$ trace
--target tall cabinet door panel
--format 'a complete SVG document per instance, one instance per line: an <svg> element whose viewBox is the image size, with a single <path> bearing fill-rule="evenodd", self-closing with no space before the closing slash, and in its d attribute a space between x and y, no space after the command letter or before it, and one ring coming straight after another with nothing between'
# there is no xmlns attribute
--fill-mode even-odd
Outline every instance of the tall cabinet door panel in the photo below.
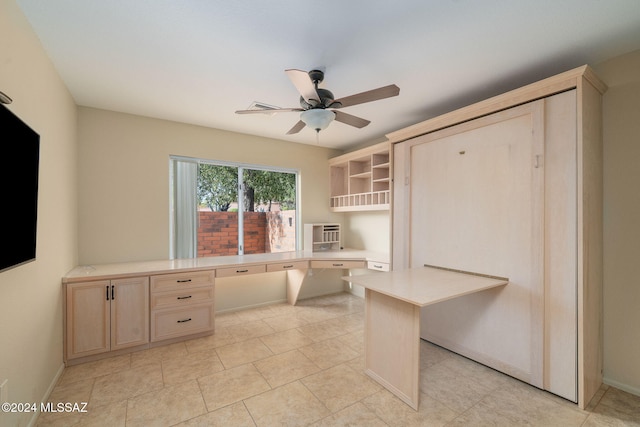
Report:
<svg viewBox="0 0 640 427"><path fill-rule="evenodd" d="M67 303L66 314L66 349L67 357L81 357L106 352L110 347L110 303L106 294L110 291L110 280L85 283L68 284L66 288L66 299Z"/></svg>
<svg viewBox="0 0 640 427"><path fill-rule="evenodd" d="M425 264L510 278L510 284L504 288L463 297L424 308L421 317L421 333L424 338L494 367L539 387L543 387L543 241L544 233L542 229L544 172L542 166L544 150L543 101L537 101L414 139L406 150L405 171L411 186L405 201L409 216L409 267L417 267Z"/></svg>
<svg viewBox="0 0 640 427"><path fill-rule="evenodd" d="M572 90L545 99L545 193L545 382L545 389L572 401L577 401L577 272L577 188L578 182L576 150L577 146L576 121L576 91Z"/></svg>
<svg viewBox="0 0 640 427"><path fill-rule="evenodd" d="M111 283L113 292L111 304L111 350L115 350L128 347L145 344L149 342L149 277L136 277L135 278L112 280Z"/></svg>

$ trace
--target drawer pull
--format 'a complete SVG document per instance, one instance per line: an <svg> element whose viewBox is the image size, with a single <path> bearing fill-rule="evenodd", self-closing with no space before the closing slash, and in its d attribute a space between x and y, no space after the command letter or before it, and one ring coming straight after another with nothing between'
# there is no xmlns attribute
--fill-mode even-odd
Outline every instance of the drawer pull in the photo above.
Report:
<svg viewBox="0 0 640 427"><path fill-rule="evenodd" d="M332 266L336 267L340 267L344 265L343 263L333 263Z"/></svg>
<svg viewBox="0 0 640 427"><path fill-rule="evenodd" d="M285 265L284 264L283 269L287 269L292 268L295 266L293 265Z"/></svg>
<svg viewBox="0 0 640 427"><path fill-rule="evenodd" d="M187 279L183 280L177 280L177 283L184 283L191 282L191 279Z"/></svg>
<svg viewBox="0 0 640 427"><path fill-rule="evenodd" d="M189 319L178 320L177 323L184 323L188 322L192 320L192 318L187 318Z"/></svg>
<svg viewBox="0 0 640 427"><path fill-rule="evenodd" d="M189 296L177 297L178 300L183 300L192 298L192 297L190 294Z"/></svg>
<svg viewBox="0 0 640 427"><path fill-rule="evenodd" d="M246 273L250 270L247 269L243 269L245 270L236 270L236 273Z"/></svg>
<svg viewBox="0 0 640 427"><path fill-rule="evenodd" d="M375 265L374 263L373 267L376 268L382 269L384 267L381 265Z"/></svg>

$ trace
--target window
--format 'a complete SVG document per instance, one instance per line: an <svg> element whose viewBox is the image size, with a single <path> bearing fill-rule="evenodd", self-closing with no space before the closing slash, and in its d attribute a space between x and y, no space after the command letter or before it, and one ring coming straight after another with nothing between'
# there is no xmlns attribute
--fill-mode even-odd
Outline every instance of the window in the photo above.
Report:
<svg viewBox="0 0 640 427"><path fill-rule="evenodd" d="M294 170L180 157L171 157L171 258L185 258L294 251L298 248L299 211L297 207L298 195L298 172Z"/></svg>

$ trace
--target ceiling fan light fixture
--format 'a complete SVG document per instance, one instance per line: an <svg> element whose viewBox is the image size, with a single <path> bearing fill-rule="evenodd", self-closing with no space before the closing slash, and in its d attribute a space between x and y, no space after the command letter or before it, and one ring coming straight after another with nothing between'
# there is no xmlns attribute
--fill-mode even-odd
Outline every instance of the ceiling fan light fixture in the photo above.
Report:
<svg viewBox="0 0 640 427"><path fill-rule="evenodd" d="M318 132L327 128L331 122L335 119L335 113L332 111L324 109L312 109L304 111L300 114L300 119L309 127L315 130Z"/></svg>

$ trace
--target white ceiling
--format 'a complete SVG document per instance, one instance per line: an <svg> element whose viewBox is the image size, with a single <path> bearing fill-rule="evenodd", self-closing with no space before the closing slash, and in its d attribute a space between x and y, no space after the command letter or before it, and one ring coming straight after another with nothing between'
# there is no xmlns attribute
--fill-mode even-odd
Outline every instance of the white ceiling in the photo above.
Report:
<svg viewBox="0 0 640 427"><path fill-rule="evenodd" d="M384 140L385 134L428 118L584 64L593 64L640 48L640 0L622 0L234 0L17 0L78 105L129 113L297 142L344 149ZM292 137L284 134L300 119L295 112L266 115L237 115L233 111L248 108L254 100L280 107L298 107L299 95L283 70L290 68L308 70L320 67L326 74L322 85L339 98L394 83L400 87L400 96L346 108L342 111L371 120L371 124L360 130L335 121L318 136L308 127Z"/></svg>

